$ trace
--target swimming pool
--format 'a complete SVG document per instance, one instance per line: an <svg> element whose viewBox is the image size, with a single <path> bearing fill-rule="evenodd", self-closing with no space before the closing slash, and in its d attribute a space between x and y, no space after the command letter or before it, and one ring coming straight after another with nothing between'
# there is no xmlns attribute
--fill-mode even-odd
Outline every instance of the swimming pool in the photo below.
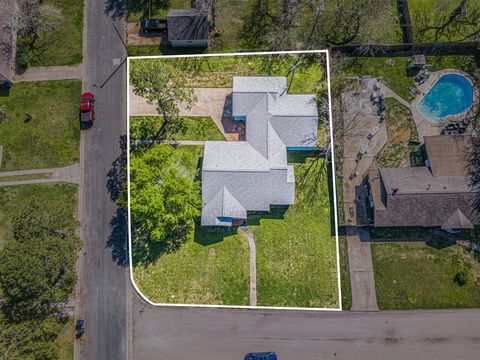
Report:
<svg viewBox="0 0 480 360"><path fill-rule="evenodd" d="M463 76L456 74L447 74L442 76L441 76L420 102L418 106L419 111L429 119L435 122L440 122L444 120L446 116L460 114L469 109L473 103L473 87L469 81Z"/></svg>

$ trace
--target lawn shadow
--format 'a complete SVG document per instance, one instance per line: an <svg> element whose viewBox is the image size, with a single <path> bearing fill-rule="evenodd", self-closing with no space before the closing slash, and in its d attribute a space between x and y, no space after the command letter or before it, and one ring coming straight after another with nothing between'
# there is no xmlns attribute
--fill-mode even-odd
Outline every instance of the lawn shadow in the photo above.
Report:
<svg viewBox="0 0 480 360"><path fill-rule="evenodd" d="M10 88L0 87L0 97L9 97L10 93Z"/></svg>
<svg viewBox="0 0 480 360"><path fill-rule="evenodd" d="M287 205L271 205L269 212L248 212L247 223L249 225L260 225L261 220L265 219L269 219L284 220L285 214L290 207Z"/></svg>
<svg viewBox="0 0 480 360"><path fill-rule="evenodd" d="M456 244L456 241L447 237L443 237L435 236L434 237L427 240L425 242L426 245L434 248L438 250L439 250L452 246Z"/></svg>
<svg viewBox="0 0 480 360"><path fill-rule="evenodd" d="M198 219L195 224L194 237L194 242L198 244L203 246L207 246L222 242L226 237L236 235L238 231L238 227L202 227L200 224L200 219Z"/></svg>

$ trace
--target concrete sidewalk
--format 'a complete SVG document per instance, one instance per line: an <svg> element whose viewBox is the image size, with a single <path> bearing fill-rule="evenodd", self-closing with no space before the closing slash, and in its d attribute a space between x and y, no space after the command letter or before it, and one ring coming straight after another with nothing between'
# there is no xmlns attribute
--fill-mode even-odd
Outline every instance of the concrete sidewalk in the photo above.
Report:
<svg viewBox="0 0 480 360"><path fill-rule="evenodd" d="M250 286L250 306L257 306L256 278L256 248L253 234L250 229L246 226L242 226L238 228L242 233L246 235L249 243L249 258Z"/></svg>
<svg viewBox="0 0 480 360"><path fill-rule="evenodd" d="M0 172L0 187L11 186L35 184L56 183L61 182L75 184L80 184L80 165L78 164L72 165L60 168L53 168L37 169L13 171ZM24 180L18 180L2 182L1 177L8 177L23 176L25 175L47 175L48 177Z"/></svg>
<svg viewBox="0 0 480 360"><path fill-rule="evenodd" d="M13 83L24 82L38 81L61 80L82 80L82 64L79 65L71 66L60 66L38 67L34 67L28 68L25 72L21 73L16 73L13 78Z"/></svg>

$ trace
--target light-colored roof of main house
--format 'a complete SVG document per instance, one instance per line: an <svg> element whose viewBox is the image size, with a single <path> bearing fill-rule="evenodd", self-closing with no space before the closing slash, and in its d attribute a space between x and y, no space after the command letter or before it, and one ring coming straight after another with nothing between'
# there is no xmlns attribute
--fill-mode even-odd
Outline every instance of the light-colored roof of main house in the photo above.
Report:
<svg viewBox="0 0 480 360"><path fill-rule="evenodd" d="M294 191L294 177L293 168L287 165L287 146L312 148L316 147L318 114L315 95L290 95L286 93L287 77L235 77L233 81L233 107L245 112L246 124L246 141L207 141L205 145L202 173L202 197L204 204L202 211L202 225L216 225L221 226L232 225L227 219L245 219L247 211L268 208L273 198L277 205L293 203ZM287 192L284 197L281 192ZM253 196L256 199L246 199Z"/></svg>

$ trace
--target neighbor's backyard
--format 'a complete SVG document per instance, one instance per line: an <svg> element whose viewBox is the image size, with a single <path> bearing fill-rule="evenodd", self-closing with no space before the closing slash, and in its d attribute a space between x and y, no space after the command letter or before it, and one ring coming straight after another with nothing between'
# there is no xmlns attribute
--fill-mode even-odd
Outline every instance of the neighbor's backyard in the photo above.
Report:
<svg viewBox="0 0 480 360"><path fill-rule="evenodd" d="M59 167L71 164L79 160L79 151L80 133L78 121L78 106L81 93L81 81L45 81L43 82L28 82L15 84L9 91L1 90L0 95L0 106L4 106L7 112L7 120L0 123L0 146L3 146L3 158L0 171L39 168ZM31 119L27 119L27 113L31 115Z"/></svg>

